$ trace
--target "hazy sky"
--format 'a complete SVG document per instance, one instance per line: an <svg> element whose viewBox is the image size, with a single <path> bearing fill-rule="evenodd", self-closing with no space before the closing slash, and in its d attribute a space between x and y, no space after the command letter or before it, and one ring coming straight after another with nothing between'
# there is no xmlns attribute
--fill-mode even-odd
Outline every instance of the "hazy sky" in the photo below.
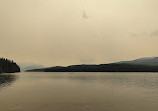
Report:
<svg viewBox="0 0 158 111"><path fill-rule="evenodd" d="M143 57L158 56L158 10L158 0L0 0L0 57L6 57L12 59L17 62L31 62L47 66L62 65L94 63L98 64L118 61L125 60L129 60L138 58Z"/></svg>

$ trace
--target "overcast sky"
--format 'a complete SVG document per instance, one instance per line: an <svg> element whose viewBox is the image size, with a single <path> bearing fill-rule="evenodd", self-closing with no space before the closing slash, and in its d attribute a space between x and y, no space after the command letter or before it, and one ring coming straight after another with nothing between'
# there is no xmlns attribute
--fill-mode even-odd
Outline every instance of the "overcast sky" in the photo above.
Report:
<svg viewBox="0 0 158 111"><path fill-rule="evenodd" d="M63 65L82 64L87 64L85 63L93 64L106 63L124 60L130 60L143 57L152 57L158 56L158 10L158 0L0 0L0 57L6 57L12 59L17 62L30 62L40 64L47 66Z"/></svg>

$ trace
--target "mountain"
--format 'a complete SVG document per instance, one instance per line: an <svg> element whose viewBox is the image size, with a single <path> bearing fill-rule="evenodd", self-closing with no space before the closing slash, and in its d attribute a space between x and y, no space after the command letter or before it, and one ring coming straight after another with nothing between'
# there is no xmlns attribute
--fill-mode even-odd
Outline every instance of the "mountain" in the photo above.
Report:
<svg viewBox="0 0 158 111"><path fill-rule="evenodd" d="M14 60L9 60L4 58L0 58L0 73L11 73L20 72L20 67L14 62L12 61Z"/></svg>
<svg viewBox="0 0 158 111"><path fill-rule="evenodd" d="M142 65L126 64L125 63L119 64L114 63L112 64L108 64L92 65L75 65L64 67L60 66L47 68L39 69L29 70L26 72L158 72L158 66L150 66Z"/></svg>
<svg viewBox="0 0 158 111"><path fill-rule="evenodd" d="M111 63L113 64L108 64L92 65L74 65L65 67L59 66L47 68L40 69L28 70L26 71L29 72L158 72L158 66L154 66L140 65L131 64L121 63L119 64L115 63Z"/></svg>
<svg viewBox="0 0 158 111"><path fill-rule="evenodd" d="M27 70L27 72L158 72L158 57L154 57L152 58L142 58L131 61L123 61L115 63L106 64L94 65L85 65L87 64L79 65L73 65L65 67L61 66L57 66L48 68L36 69L31 70Z"/></svg>
<svg viewBox="0 0 158 111"><path fill-rule="evenodd" d="M124 61L118 62L119 64L122 63L132 64L143 65L154 66L158 66L158 57L145 57L147 58L142 58L130 61Z"/></svg>
<svg viewBox="0 0 158 111"><path fill-rule="evenodd" d="M35 69L44 68L44 66L42 65L31 63L18 63L19 67L20 65L21 72L25 72L27 70Z"/></svg>

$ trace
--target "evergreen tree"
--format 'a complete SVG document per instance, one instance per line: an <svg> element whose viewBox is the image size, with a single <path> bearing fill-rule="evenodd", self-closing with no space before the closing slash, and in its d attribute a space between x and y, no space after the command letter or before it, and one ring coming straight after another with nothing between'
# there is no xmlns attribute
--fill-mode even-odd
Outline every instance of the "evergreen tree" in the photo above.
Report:
<svg viewBox="0 0 158 111"><path fill-rule="evenodd" d="M12 61L7 59L8 58L0 58L0 73L9 73L20 72L20 68L15 62L14 63L12 59Z"/></svg>

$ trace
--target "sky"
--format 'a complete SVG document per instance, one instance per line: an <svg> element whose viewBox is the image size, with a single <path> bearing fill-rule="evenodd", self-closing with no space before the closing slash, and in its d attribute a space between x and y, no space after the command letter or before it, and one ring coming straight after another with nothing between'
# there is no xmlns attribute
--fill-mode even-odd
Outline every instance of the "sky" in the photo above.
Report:
<svg viewBox="0 0 158 111"><path fill-rule="evenodd" d="M61 65L63 66L77 64L98 64L114 62L125 60L130 60L139 58L144 57L154 57L158 56L158 13L157 15L158 7L158 0L0 0L0 56L12 59L16 62L41 64L45 66L52 66Z"/></svg>

